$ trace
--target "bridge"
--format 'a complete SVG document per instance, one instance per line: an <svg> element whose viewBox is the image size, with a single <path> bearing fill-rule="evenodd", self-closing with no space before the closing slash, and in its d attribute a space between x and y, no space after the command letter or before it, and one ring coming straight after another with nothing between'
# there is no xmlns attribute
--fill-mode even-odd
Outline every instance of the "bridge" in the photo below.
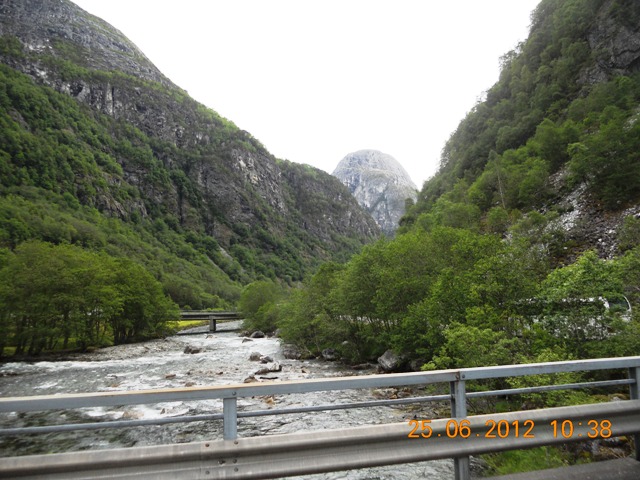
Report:
<svg viewBox="0 0 640 480"><path fill-rule="evenodd" d="M218 322L225 322L239 320L243 318L240 312L234 311L207 311L185 310L180 310L180 318L183 320L207 320L209 323L209 332L216 332ZM194 332L197 333L204 333L202 332Z"/></svg>
<svg viewBox="0 0 640 480"><path fill-rule="evenodd" d="M176 478L229 479L274 478L448 458L454 458L455 480L469 480L469 458L479 454L581 441L587 439L633 435L635 442L635 458L618 465L619 476L608 469L606 479L638 478L640 454L640 357L612 358L379 375L369 375L204 387L0 398L0 413L117 406L196 400L222 400L221 412L177 417L0 429L0 435L20 435L91 429L119 428L183 422L223 420L222 439L182 444L0 458L0 477L65 479L78 478ZM309 413L342 409L444 401L450 404L450 416L446 418L411 420L407 422L244 438L238 436L238 419L295 413ZM427 385L446 386L449 393L362 402L239 411L238 398L324 391ZM492 414L467 416L467 403L469 399L564 390L595 389L628 389L629 400ZM483 380L574 372L596 372L605 370L618 373L607 377L615 379L565 384L546 384L512 389L467 391L467 387ZM578 478L567 475L551 477L542 475L525 478ZM582 474L581 479L597 478Z"/></svg>

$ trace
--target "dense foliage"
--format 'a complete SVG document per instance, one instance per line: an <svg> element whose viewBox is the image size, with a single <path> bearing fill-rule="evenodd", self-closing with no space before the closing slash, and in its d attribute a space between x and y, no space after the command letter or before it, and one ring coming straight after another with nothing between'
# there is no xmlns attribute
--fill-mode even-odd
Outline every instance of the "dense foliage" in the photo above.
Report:
<svg viewBox="0 0 640 480"><path fill-rule="evenodd" d="M631 69L592 83L588 78L595 65L608 65L610 52L591 49L587 39L597 20L607 25L603 18L614 18L637 29L640 14L636 2L592 0L542 0L532 15L532 24L529 38L502 58L502 69L499 81L486 93L486 99L475 106L455 131L444 148L439 173L425 184L419 200L403 221L406 228L417 223L428 224L438 215L442 223L454 226L484 225L500 231L522 212L543 208L551 208L556 194L550 182L551 175L560 172L566 175L569 188L583 181L607 209L618 209L640 198L640 164L637 154L640 129L637 119L640 96L640 76Z"/></svg>
<svg viewBox="0 0 640 480"><path fill-rule="evenodd" d="M335 348L350 362L373 360L391 346L426 368L452 368L533 361L551 350L558 359L629 355L635 354L640 346L637 320L632 318L626 299L638 306L636 287L640 248L631 249L617 261L600 260L592 251L586 252L573 264L552 271L548 257L540 248L532 248L531 239L514 232L512 241L504 242L499 236L448 227L437 227L431 231L415 230L392 241L382 241L366 248L345 265L325 264L302 289L294 292L286 302L274 305L273 298L265 299L260 309L269 311L284 340L302 345L316 355L326 348Z"/></svg>
<svg viewBox="0 0 640 480"><path fill-rule="evenodd" d="M21 243L13 252L4 250L0 258L0 323L3 334L0 340L0 354L5 346L14 346L16 354L36 355L45 350L78 348L84 350L91 346L98 346L148 338L162 333L165 321L178 317L177 306L163 294L161 285L141 266L127 259L111 257L105 253L93 253L76 246L66 244L56 245L39 241Z"/></svg>

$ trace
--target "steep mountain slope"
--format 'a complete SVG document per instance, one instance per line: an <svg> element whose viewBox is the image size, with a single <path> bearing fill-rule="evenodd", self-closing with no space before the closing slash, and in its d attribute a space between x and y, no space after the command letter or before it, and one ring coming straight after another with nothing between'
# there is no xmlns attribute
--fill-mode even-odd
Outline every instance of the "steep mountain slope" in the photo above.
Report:
<svg viewBox="0 0 640 480"><path fill-rule="evenodd" d="M408 198L413 204L417 195L417 189L408 174L395 158L390 155L374 150L361 150L347 155L341 160L332 174L348 187L361 206L370 213L385 234L392 235L398 227L398 223L405 211Z"/></svg>
<svg viewBox="0 0 640 480"><path fill-rule="evenodd" d="M632 0L542 0L533 14L529 38L503 57L500 79L459 125L444 148L439 172L425 184L416 205L402 221L405 229L415 224L427 227L438 224L479 228L495 232L505 232L508 227L522 222L522 213L534 211L542 213L549 228L560 232L555 247L558 257L588 248L597 248L605 257L615 254L625 218L640 212L640 159L638 155L640 96L640 4Z"/></svg>
<svg viewBox="0 0 640 480"><path fill-rule="evenodd" d="M275 159L253 136L196 102L160 73L144 55L117 30L66 0L0 0L0 170L2 174L0 193L0 245L12 247L32 237L56 242L82 243L79 231L90 232L85 247L110 250L110 254L134 257L153 271L176 300L198 306L236 298L238 283L264 276L296 281L321 260L343 259L379 234L378 227L337 180L324 172ZM50 232L44 225L57 225L57 231Z"/></svg>

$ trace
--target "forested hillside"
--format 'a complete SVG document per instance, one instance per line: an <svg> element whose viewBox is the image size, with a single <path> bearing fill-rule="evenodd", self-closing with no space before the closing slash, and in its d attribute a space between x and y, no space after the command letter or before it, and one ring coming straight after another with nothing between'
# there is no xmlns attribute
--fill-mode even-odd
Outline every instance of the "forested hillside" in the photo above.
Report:
<svg viewBox="0 0 640 480"><path fill-rule="evenodd" d="M175 306L198 308L233 307L244 284L264 277L285 285L295 284L325 260L343 261L379 235L379 228L337 179L319 170L273 157L260 142L211 110L197 103L168 79L119 31L67 1L30 0L22 1L0 0L0 316L3 340L31 353L56 345L82 346L129 340L159 333L158 321L176 316ZM90 285L64 282L82 271L85 262L95 262L96 270L111 269L143 278L136 287L148 286L150 303L132 308L128 301L136 297L115 274L95 277L92 281L120 292L113 306L103 296L81 289ZM26 266L41 263L47 255L62 259L47 276ZM116 326L126 311L131 318L127 329ZM38 302L29 302L34 289L38 284L42 296ZM93 305L87 304L81 291L95 300Z"/></svg>
<svg viewBox="0 0 640 480"><path fill-rule="evenodd" d="M504 56L499 81L487 92L486 99L474 106L444 147L440 171L425 184L414 207L404 216L397 238L368 246L346 264L325 264L312 280L285 302L255 315L263 327L270 321L281 329L282 336L316 355L328 347L336 350L350 362L371 361L391 347L405 359L407 368L451 368L576 358L633 355L640 353L640 331L638 324L640 265L640 122L640 4L633 0L542 0L533 13L529 39Z"/></svg>

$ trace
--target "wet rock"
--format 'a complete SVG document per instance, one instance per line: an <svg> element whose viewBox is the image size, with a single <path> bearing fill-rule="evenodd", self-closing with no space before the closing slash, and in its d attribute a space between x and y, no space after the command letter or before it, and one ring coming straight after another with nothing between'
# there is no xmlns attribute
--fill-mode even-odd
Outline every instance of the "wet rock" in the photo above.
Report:
<svg viewBox="0 0 640 480"><path fill-rule="evenodd" d="M322 350L321 355L324 360L329 361L334 361L338 359L338 354L336 350L332 348L329 348Z"/></svg>
<svg viewBox="0 0 640 480"><path fill-rule="evenodd" d="M252 342L253 340L249 338L243 338L242 343Z"/></svg>
<svg viewBox="0 0 640 480"><path fill-rule="evenodd" d="M250 338L265 338L265 336L266 336L264 332L258 330L258 331L253 332L250 336Z"/></svg>
<svg viewBox="0 0 640 480"><path fill-rule="evenodd" d="M185 382L185 387L190 387L195 386L195 382L189 381L187 382Z"/></svg>
<svg viewBox="0 0 640 480"><path fill-rule="evenodd" d="M203 350L199 347L196 347L191 345L187 345L184 350L183 353L188 354L196 354L201 352Z"/></svg>
<svg viewBox="0 0 640 480"><path fill-rule="evenodd" d="M378 364L381 370L385 372L392 372L399 371L402 367L405 360L403 356L397 354L391 350L387 350L382 356L378 358Z"/></svg>
<svg viewBox="0 0 640 480"><path fill-rule="evenodd" d="M280 372L282 370L282 366L277 362L276 362L269 364L263 368L262 368L255 372L255 375L264 375L270 373L276 372Z"/></svg>
<svg viewBox="0 0 640 480"><path fill-rule="evenodd" d="M266 355L259 357L259 361L264 364L266 364L274 362L273 358L267 355Z"/></svg>
<svg viewBox="0 0 640 480"><path fill-rule="evenodd" d="M123 414L121 418L124 419L130 420L143 418L143 413L138 411L132 410L126 410Z"/></svg>
<svg viewBox="0 0 640 480"><path fill-rule="evenodd" d="M283 344L282 350L284 358L289 359L299 360L302 356L302 353L299 348L294 345L289 344L285 344L284 346Z"/></svg>
<svg viewBox="0 0 640 480"><path fill-rule="evenodd" d="M172 379L176 378L177 375L175 373L171 373L166 375L165 374L165 379Z"/></svg>
<svg viewBox="0 0 640 480"><path fill-rule="evenodd" d="M258 382L254 375L250 375L244 379L243 382L244 383L253 383Z"/></svg>
<svg viewBox="0 0 640 480"><path fill-rule="evenodd" d="M257 352L252 352L249 357L249 360L252 361L261 361L262 356L261 353Z"/></svg>

